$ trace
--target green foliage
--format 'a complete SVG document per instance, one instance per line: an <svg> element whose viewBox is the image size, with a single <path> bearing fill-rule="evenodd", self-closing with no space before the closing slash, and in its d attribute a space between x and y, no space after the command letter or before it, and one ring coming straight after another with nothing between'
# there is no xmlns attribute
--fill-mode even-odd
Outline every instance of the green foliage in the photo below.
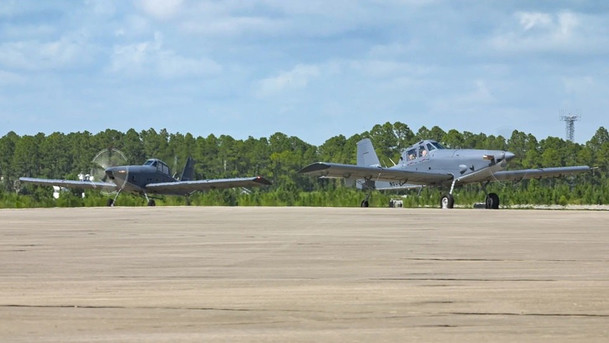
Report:
<svg viewBox="0 0 609 343"><path fill-rule="evenodd" d="M321 161L352 164L356 163L356 142L365 137L372 139L382 165L389 165L398 160L403 149L422 139L434 139L448 147L508 150L518 155L509 165L513 169L584 164L599 167L594 173L556 179L528 180L517 183L491 183L486 190L500 194L503 205L530 204L609 204L609 132L602 126L584 146L554 137L539 140L530 134L514 130L509 138L454 130L445 131L436 126L429 129L422 126L415 134L407 124L386 122L372 127L369 131L347 137L340 135L330 138L318 147L279 132L267 137L238 140L226 135L203 137L152 129L139 132L131 129L125 133L110 129L94 134L87 132L41 134L20 136L12 131L0 138L0 208L105 206L108 199L115 195L86 190L84 199L81 192L61 192L59 199L54 199L50 187L22 186L18 195L15 181L21 176L30 176L52 178L74 178L80 173L90 172L92 158L102 149L115 148L125 152L129 164L138 164L151 157L159 158L168 163L174 173L179 175L189 155L196 160L195 175L197 179L261 175L272 181L272 186L245 192L241 189L235 189L192 194L188 200L183 197L164 197L156 200L157 205L252 206L359 206L365 195L357 189L346 187L341 179L318 179L298 174L298 170L312 162ZM370 206L387 207L391 198L400 198L406 207L439 206L439 198L446 189L425 188L399 193L371 192ZM470 205L483 199L480 187L474 185L455 189L455 194L457 204ZM138 195L121 194L116 203L121 206L146 206L146 201Z"/></svg>

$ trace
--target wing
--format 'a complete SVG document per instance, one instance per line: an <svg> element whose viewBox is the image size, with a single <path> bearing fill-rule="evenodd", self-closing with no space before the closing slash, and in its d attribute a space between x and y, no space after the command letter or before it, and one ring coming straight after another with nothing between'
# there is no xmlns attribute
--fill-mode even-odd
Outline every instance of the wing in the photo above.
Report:
<svg viewBox="0 0 609 343"><path fill-rule="evenodd" d="M571 167L558 167L548 168L530 169L507 171L500 171L493 174L491 181L519 181L525 179L555 177L560 177L568 175L581 173L590 171L592 168L588 166L573 166Z"/></svg>
<svg viewBox="0 0 609 343"><path fill-rule="evenodd" d="M83 189L96 189L108 191L115 191L118 187L113 183L100 182L86 181L70 180L52 179L32 178L26 177L22 177L18 180L25 183L30 183L39 185L50 186L57 186L66 188Z"/></svg>
<svg viewBox="0 0 609 343"><path fill-rule="evenodd" d="M197 191L205 191L215 189L222 189L240 187L254 187L270 185L273 184L264 178L259 176L255 177L238 178L222 179L201 180L189 181L183 181L149 184L145 187L148 192L160 194L167 194L182 195L191 193Z"/></svg>
<svg viewBox="0 0 609 343"><path fill-rule="evenodd" d="M375 181L382 181L395 182L400 184L423 185L432 185L439 184L454 179L451 174L439 172L431 172L409 171L397 168L392 168L372 167L332 163L319 162L306 166L298 172L300 173L329 178L337 178L341 177L345 178L368 179Z"/></svg>

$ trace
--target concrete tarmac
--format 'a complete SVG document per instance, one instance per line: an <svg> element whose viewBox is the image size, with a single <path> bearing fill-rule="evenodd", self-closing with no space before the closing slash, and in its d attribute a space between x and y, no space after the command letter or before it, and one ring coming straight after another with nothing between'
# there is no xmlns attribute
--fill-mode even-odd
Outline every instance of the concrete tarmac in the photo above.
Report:
<svg viewBox="0 0 609 343"><path fill-rule="evenodd" d="M0 342L465 342L608 342L609 336L609 211L478 210L327 208L184 207L126 208L93 208L0 210Z"/></svg>

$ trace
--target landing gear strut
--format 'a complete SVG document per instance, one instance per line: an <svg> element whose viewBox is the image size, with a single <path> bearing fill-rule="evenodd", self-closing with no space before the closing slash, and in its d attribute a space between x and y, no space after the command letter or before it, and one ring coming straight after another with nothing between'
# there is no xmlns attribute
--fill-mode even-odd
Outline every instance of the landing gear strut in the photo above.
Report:
<svg viewBox="0 0 609 343"><path fill-rule="evenodd" d="M148 193L144 193L144 195L147 201L147 206L155 206L156 204L154 199L150 199L147 194Z"/></svg>

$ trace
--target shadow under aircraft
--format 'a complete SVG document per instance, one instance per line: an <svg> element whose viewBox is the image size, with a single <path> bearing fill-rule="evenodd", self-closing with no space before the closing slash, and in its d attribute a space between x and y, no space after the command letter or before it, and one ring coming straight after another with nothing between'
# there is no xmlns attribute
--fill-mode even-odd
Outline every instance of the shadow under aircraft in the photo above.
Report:
<svg viewBox="0 0 609 343"><path fill-rule="evenodd" d="M155 195L168 195L189 196L193 192L240 187L254 187L271 185L270 181L260 176L252 177L217 179L193 180L194 174L194 159L188 158L180 178L173 177L167 164L158 159L149 159L142 165L115 166L105 169L105 176L103 181L84 181L22 177L18 180L25 183L66 188L81 189L96 189L105 191L118 192L113 198L108 199L107 206L113 206L120 192L128 192L142 195L146 198L148 206L155 206L155 200L148 197Z"/></svg>
<svg viewBox="0 0 609 343"><path fill-rule="evenodd" d="M345 178L348 184L356 184L358 188L365 190L378 190L405 189L426 186L435 186L449 188L449 192L442 196L440 202L441 208L453 208L454 204L453 189L457 186L475 183L480 183L486 195L485 209L499 209L499 196L495 193L486 193L486 186L492 181L516 181L535 178L557 177L590 171L592 168L588 166L579 166L513 170L505 170L509 162L516 155L508 151L469 149L448 149L433 140L423 140L405 149L398 164L389 168L381 166L370 139L366 138L357 143L357 165L320 162L311 164L298 171L301 173L324 178ZM361 207L368 207L369 193L361 203Z"/></svg>

